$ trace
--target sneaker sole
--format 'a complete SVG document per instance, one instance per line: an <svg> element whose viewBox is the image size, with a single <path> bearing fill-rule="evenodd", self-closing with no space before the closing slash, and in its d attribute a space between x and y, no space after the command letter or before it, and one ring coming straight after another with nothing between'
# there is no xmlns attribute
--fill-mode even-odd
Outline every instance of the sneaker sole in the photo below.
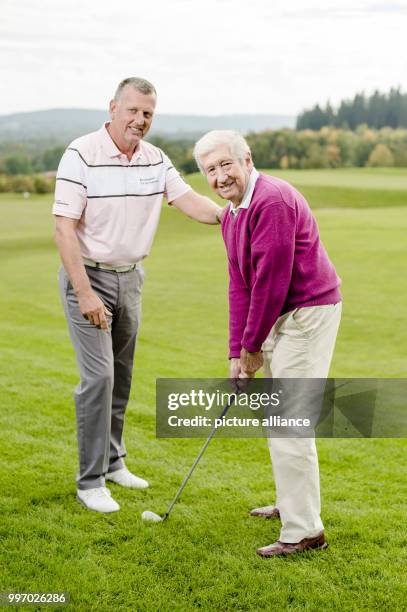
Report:
<svg viewBox="0 0 407 612"><path fill-rule="evenodd" d="M145 486L135 486L127 485L120 483L119 483L114 480L110 478L106 475L105 478L105 480L110 482L118 486L120 486L127 489L132 489L145 490L149 488L149 483Z"/></svg>
<svg viewBox="0 0 407 612"><path fill-rule="evenodd" d="M104 514L108 514L116 512L120 510L120 507L116 509L110 510L98 510L94 508L91 508L85 504L85 503L77 494L76 499L85 509Z"/></svg>

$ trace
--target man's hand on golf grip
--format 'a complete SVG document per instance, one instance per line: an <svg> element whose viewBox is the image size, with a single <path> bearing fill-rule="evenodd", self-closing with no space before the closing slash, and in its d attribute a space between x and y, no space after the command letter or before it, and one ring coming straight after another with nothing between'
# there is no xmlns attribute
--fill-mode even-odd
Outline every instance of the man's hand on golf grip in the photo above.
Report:
<svg viewBox="0 0 407 612"><path fill-rule="evenodd" d="M235 393L240 393L247 385L249 381L249 377L247 373L243 371L241 367L240 358L231 358L230 361L230 373L229 375L230 379L232 388Z"/></svg>
<svg viewBox="0 0 407 612"><path fill-rule="evenodd" d="M242 371L247 374L248 377L254 377L256 371L262 367L263 363L263 356L261 351L252 353L243 348L242 347L240 357L240 366Z"/></svg>
<svg viewBox="0 0 407 612"><path fill-rule="evenodd" d="M242 369L241 364L240 358L232 358L230 361L230 372L229 377L232 379L243 379L247 378L252 377Z"/></svg>
<svg viewBox="0 0 407 612"><path fill-rule="evenodd" d="M93 291L89 291L82 295L78 294L78 301L81 312L85 319L87 319L90 323L103 330L107 331L109 327L108 324L107 317L112 317L112 313L107 308L97 294Z"/></svg>
<svg viewBox="0 0 407 612"><path fill-rule="evenodd" d="M232 380L233 379L239 378L242 373L241 370L240 358L231 358L229 364L229 376Z"/></svg>

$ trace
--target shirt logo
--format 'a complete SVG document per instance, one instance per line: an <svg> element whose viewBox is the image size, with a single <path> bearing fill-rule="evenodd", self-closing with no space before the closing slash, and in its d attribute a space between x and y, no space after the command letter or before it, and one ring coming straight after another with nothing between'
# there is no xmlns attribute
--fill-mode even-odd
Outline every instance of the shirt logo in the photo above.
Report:
<svg viewBox="0 0 407 612"><path fill-rule="evenodd" d="M140 183L144 184L148 184L156 182L158 182L158 178L156 177L148 177L146 178L140 178Z"/></svg>

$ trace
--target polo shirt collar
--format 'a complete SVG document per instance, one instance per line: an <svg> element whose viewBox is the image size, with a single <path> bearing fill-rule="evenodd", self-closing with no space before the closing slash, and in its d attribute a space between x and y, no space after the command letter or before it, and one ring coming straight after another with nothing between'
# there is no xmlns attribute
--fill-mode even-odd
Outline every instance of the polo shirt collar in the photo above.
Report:
<svg viewBox="0 0 407 612"><path fill-rule="evenodd" d="M118 148L112 139L107 129L110 122L105 122L102 126L99 132L101 138L102 146L107 156L112 158L121 156L122 152ZM132 160L138 160L142 155L142 142L141 140L139 146L132 158Z"/></svg>
<svg viewBox="0 0 407 612"><path fill-rule="evenodd" d="M230 202L230 212L235 215L237 214L239 209L246 209L249 207L253 194L255 187L256 182L259 176L259 172L253 167L251 172L246 190L241 203L238 207L234 208L232 202Z"/></svg>

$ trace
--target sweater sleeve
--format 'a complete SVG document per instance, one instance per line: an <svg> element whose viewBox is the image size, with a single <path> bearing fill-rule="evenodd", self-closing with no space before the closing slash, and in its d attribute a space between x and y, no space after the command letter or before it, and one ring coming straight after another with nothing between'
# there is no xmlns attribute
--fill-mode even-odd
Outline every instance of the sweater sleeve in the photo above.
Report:
<svg viewBox="0 0 407 612"><path fill-rule="evenodd" d="M241 341L246 325L250 302L250 293L249 289L246 285L237 264L229 261L229 358L240 357L241 347L242 349Z"/></svg>
<svg viewBox="0 0 407 612"><path fill-rule="evenodd" d="M260 350L272 327L281 313L288 293L293 267L295 247L295 210L281 202L266 206L259 210L251 221L251 265L254 272L255 278L251 291L250 302L245 329L242 338L242 346L250 352L256 352Z"/></svg>

